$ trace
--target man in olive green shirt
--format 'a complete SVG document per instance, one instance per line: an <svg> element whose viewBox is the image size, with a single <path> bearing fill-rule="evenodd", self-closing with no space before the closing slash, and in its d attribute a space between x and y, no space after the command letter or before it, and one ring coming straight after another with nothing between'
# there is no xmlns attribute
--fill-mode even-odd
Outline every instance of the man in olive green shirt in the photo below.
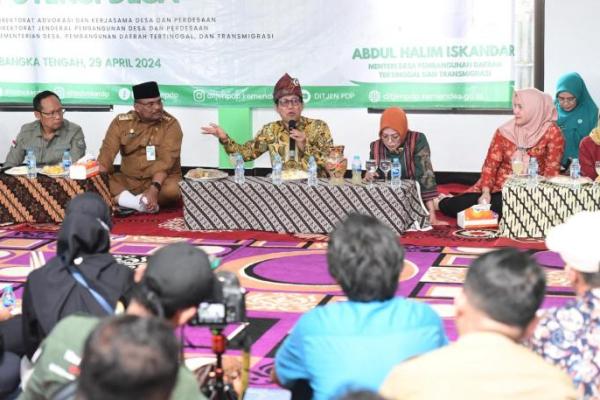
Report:
<svg viewBox="0 0 600 400"><path fill-rule="evenodd" d="M23 163L28 149L33 149L38 165L48 165L61 164L64 151L69 149L73 162L85 155L86 147L84 136L80 126L63 118L64 110L59 97L51 91L44 91L37 94L33 100L34 114L37 120L23 125L17 137L13 142L3 166L13 167Z"/></svg>

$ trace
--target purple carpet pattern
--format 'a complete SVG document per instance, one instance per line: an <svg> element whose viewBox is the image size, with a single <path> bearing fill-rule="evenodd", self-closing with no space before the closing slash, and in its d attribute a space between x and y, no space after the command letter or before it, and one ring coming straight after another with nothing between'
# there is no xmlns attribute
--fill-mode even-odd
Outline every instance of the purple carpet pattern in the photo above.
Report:
<svg viewBox="0 0 600 400"><path fill-rule="evenodd" d="M237 273L247 292L246 300L249 323L239 326L230 326L224 331L231 341L227 354L241 354L237 344L243 335L248 335L252 340L250 385L254 387L271 387L270 374L275 352L301 314L317 306L344 300L343 293L328 274L326 263L326 242L298 241L259 241L251 239L231 240L185 239L172 237L113 235L111 252L124 264L134 268L146 261L147 257L166 244L184 240L202 248L208 253L223 258L219 268ZM460 288L469 264L475 257L491 248L424 246L406 246L406 260L397 294L429 303L442 316L449 337L454 340L457 336L453 321L453 298ZM48 232L0 230L0 288L11 284L20 298L23 283L31 270L29 266L31 251L42 252L47 261L56 254L56 232ZM573 294L563 273L561 259L554 253L547 251L533 251L534 256L547 270L548 290L543 307L558 306L571 298ZM213 359L210 347L210 332L207 327L186 327L180 329L185 345L186 362L192 369Z"/></svg>

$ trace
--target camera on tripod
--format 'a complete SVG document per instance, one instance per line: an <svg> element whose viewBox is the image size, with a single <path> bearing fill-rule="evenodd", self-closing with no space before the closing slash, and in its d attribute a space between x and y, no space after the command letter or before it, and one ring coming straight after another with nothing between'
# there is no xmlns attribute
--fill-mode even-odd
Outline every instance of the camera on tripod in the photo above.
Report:
<svg viewBox="0 0 600 400"><path fill-rule="evenodd" d="M219 326L246 321L245 298L246 291L241 286L236 274L228 271L220 271L215 273L218 284L215 288L212 298L199 304L196 316L190 320L189 324L193 326Z"/></svg>

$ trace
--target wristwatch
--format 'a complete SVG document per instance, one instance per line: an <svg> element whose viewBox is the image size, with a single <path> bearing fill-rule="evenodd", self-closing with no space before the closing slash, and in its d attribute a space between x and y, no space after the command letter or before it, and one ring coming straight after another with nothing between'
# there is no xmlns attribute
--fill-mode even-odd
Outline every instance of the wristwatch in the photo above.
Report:
<svg viewBox="0 0 600 400"><path fill-rule="evenodd" d="M150 184L153 186L160 192L162 185L158 181L154 181Z"/></svg>

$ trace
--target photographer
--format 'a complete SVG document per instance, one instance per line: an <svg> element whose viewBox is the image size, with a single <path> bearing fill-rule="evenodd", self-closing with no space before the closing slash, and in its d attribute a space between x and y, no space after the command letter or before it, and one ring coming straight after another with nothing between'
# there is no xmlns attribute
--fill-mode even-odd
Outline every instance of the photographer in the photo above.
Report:
<svg viewBox="0 0 600 400"><path fill-rule="evenodd" d="M211 270L209 259L204 252L186 243L180 242L163 247L150 257L145 271L136 271L136 277L141 279L134 287L131 301L125 313L142 317L155 316L163 318L175 328L184 324L196 315L198 304L212 296L217 281ZM71 316L62 320L42 343L39 353L34 356L35 369L32 376L26 385L21 399L51 399L53 394L67 383L75 379L78 375L80 359L87 336L100 323L100 318L85 316ZM176 385L171 398L176 399L204 399L191 372L182 365L179 369Z"/></svg>

